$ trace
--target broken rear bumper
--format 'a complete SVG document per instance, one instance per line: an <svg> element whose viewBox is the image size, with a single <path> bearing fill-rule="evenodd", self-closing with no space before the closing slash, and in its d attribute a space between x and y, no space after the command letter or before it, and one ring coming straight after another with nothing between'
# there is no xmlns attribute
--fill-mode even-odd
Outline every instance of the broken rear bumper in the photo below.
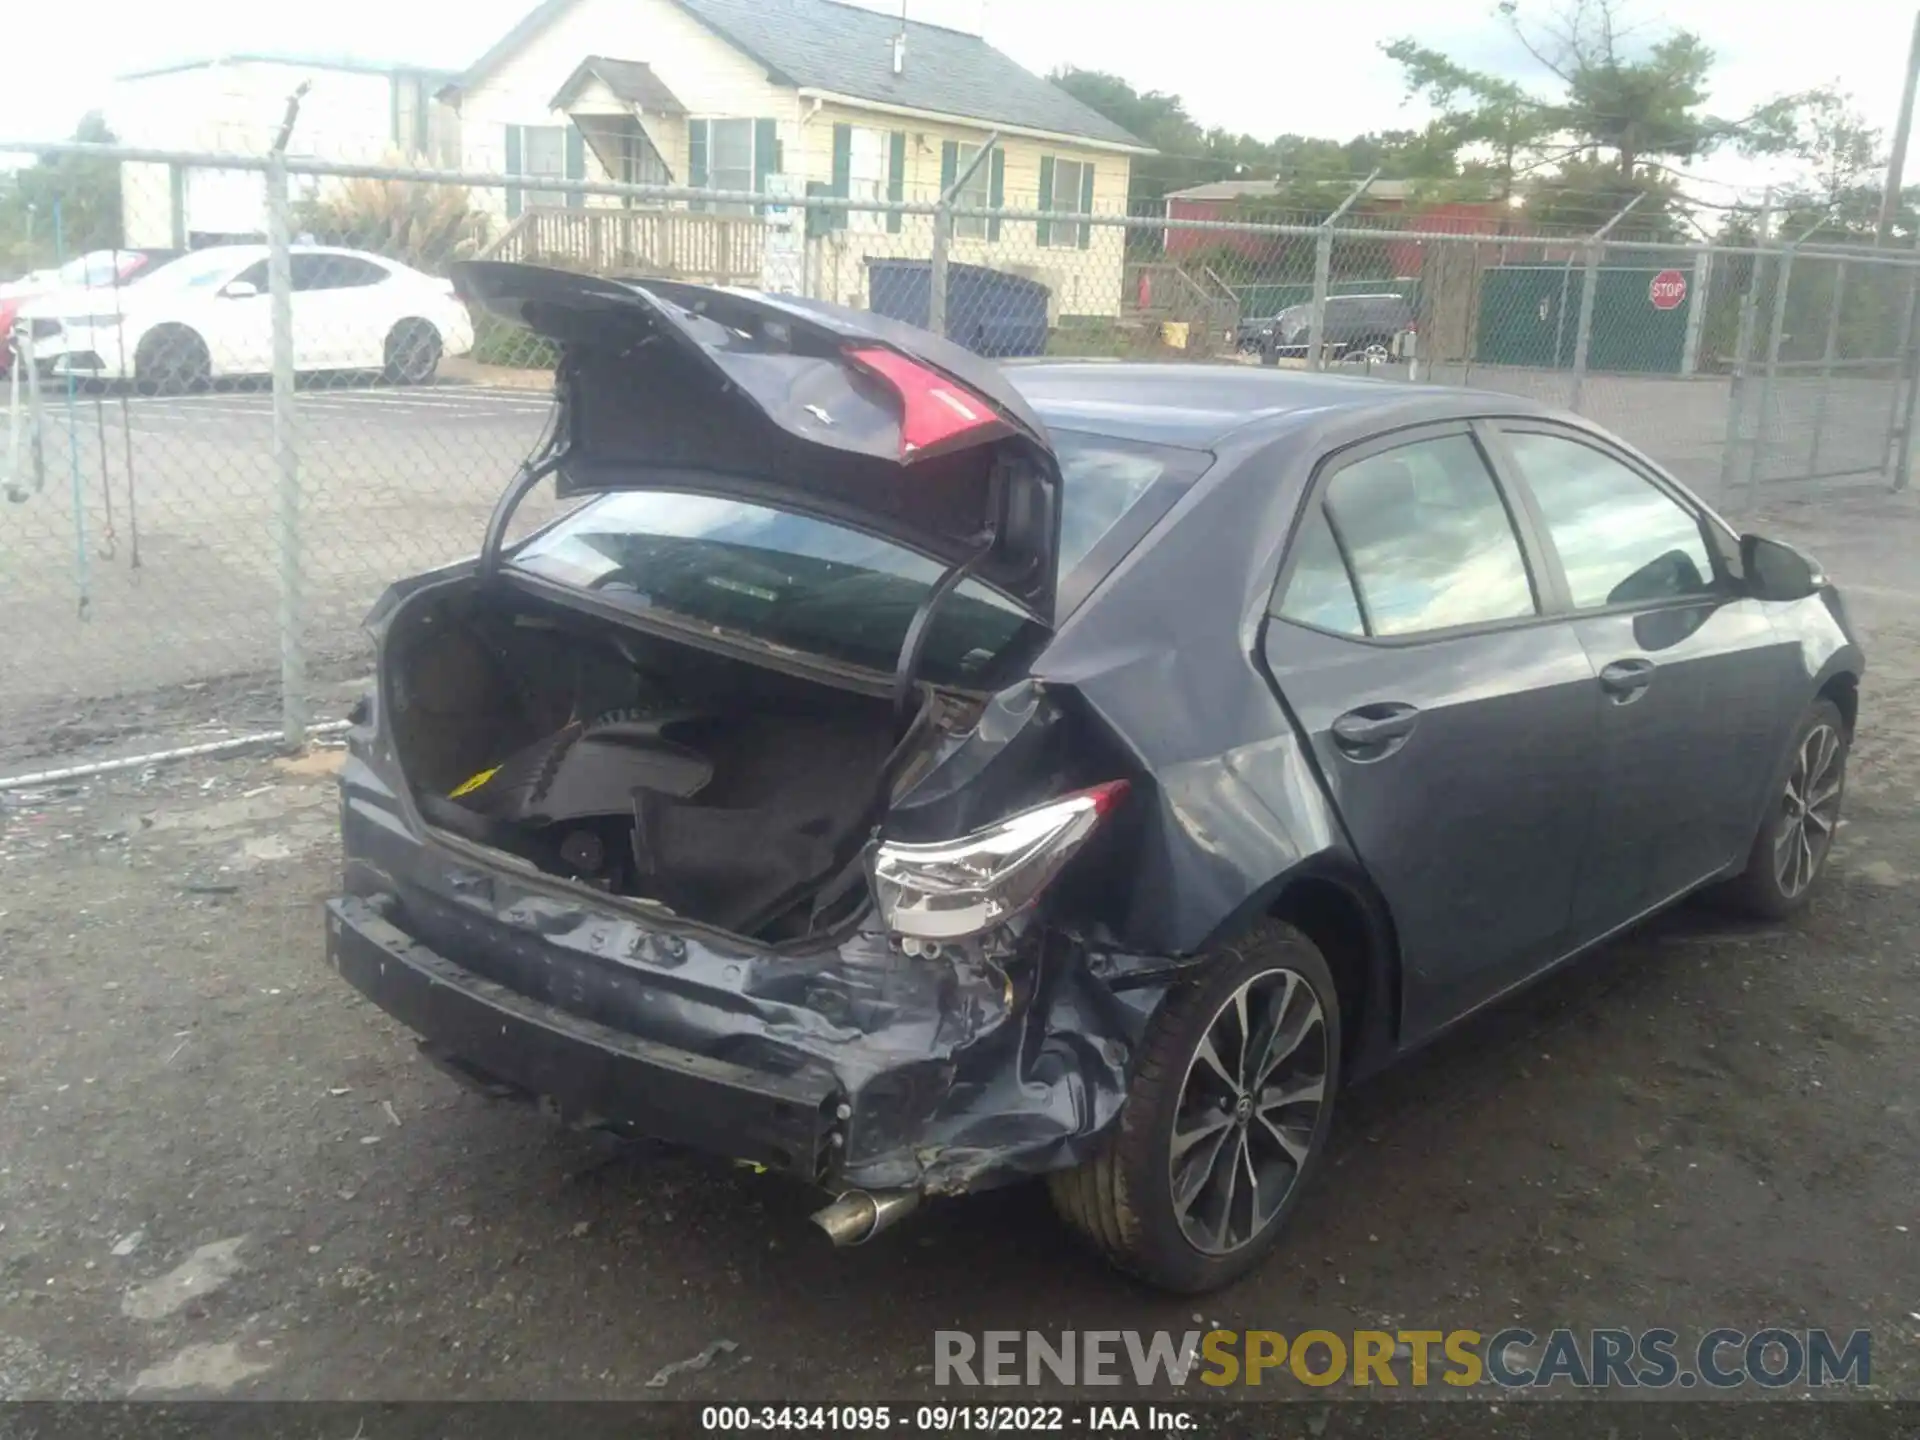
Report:
<svg viewBox="0 0 1920 1440"><path fill-rule="evenodd" d="M989 955L950 945L937 957L907 955L876 928L858 928L806 951L768 949L703 930L662 926L617 905L497 866L414 825L395 792L352 750L341 776L346 895L326 907L329 959L354 987L421 1037L448 1068L503 1083L571 1119L766 1165L826 1187L961 1193L1078 1163L1091 1155L1124 1104L1131 1054L1166 984L1135 972L1143 958L1092 954L1073 937L1034 926L1013 953Z"/></svg>
<svg viewBox="0 0 1920 1440"><path fill-rule="evenodd" d="M841 1142L838 1088L829 1077L772 1075L631 1036L518 994L456 964L412 939L360 899L338 899L326 905L328 960L350 984L449 1059L556 1107L564 1117L586 1126L608 1125L691 1147L723 1150L727 1155L815 1180L827 1172L832 1148Z"/></svg>

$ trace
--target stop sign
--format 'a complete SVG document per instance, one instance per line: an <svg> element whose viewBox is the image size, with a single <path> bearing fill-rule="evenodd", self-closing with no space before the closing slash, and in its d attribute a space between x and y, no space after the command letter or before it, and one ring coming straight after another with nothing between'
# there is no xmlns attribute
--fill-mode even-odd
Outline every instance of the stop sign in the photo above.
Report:
<svg viewBox="0 0 1920 1440"><path fill-rule="evenodd" d="M1684 302L1687 292L1686 276L1679 270L1669 269L1660 272L1651 279L1649 287L1649 299L1654 308L1664 311L1676 309Z"/></svg>

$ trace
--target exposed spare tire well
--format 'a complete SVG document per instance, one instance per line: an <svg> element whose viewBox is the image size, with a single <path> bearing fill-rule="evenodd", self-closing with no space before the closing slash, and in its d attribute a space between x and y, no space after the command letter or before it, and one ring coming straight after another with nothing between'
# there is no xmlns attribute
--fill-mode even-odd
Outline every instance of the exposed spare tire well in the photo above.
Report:
<svg viewBox="0 0 1920 1440"><path fill-rule="evenodd" d="M886 695L808 679L547 602L514 586L455 583L416 596L395 614L384 650L383 712L403 775L427 824L517 856L549 873L617 895L657 901L687 920L774 944L816 933L864 905L866 888L845 883L894 788L934 736L971 722L969 702L929 691L903 723Z"/></svg>

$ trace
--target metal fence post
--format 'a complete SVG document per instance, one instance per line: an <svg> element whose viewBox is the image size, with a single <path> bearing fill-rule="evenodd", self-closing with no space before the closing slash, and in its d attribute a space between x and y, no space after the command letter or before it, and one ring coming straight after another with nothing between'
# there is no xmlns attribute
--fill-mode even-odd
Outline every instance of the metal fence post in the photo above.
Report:
<svg viewBox="0 0 1920 1440"><path fill-rule="evenodd" d="M1308 342L1308 363L1311 370L1323 370L1326 365L1326 314L1331 281L1332 228L1362 196L1381 172L1377 166L1319 226L1315 239L1315 259Z"/></svg>
<svg viewBox="0 0 1920 1440"><path fill-rule="evenodd" d="M1590 360L1591 336L1596 299L1599 264L1602 246L1595 240L1587 245L1584 264L1579 315L1577 320L1569 408L1576 413L1581 413L1585 379Z"/></svg>
<svg viewBox="0 0 1920 1440"><path fill-rule="evenodd" d="M1766 431L1774 397L1775 383L1786 316L1786 307L1796 246L1791 243L1783 247L1777 262L1775 286L1756 422L1754 441L1749 460L1747 500L1750 509L1757 500L1761 473L1764 467Z"/></svg>
<svg viewBox="0 0 1920 1440"><path fill-rule="evenodd" d="M1836 359L1847 272L1846 261L1839 261L1835 263L1833 291L1821 363L1821 389L1816 401L1807 468L1810 477L1818 477L1818 467L1832 383L1833 367Z"/></svg>
<svg viewBox="0 0 1920 1440"><path fill-rule="evenodd" d="M933 218L930 269L929 318L928 329L936 335L945 336L948 280L948 266L952 219L949 197L943 194L937 203Z"/></svg>
<svg viewBox="0 0 1920 1440"><path fill-rule="evenodd" d="M1910 274L1907 303L1902 326L1904 339L1901 348L1905 382L1903 411L1898 436L1892 487L1895 492L1905 491L1910 485L1915 418L1920 409L1920 284Z"/></svg>
<svg viewBox="0 0 1920 1440"><path fill-rule="evenodd" d="M271 391L272 447L276 485L276 535L278 547L278 615L280 644L283 734L288 747L304 747L309 719L303 624L300 482L296 438L296 373L292 324L290 246L291 220L285 150L305 87L304 83L289 101L285 120L269 156L265 177L271 340Z"/></svg>
<svg viewBox="0 0 1920 1440"><path fill-rule="evenodd" d="M1325 352L1326 314L1330 288L1332 236L1324 226L1316 236L1314 267L1308 342L1308 366L1315 371L1325 369Z"/></svg>
<svg viewBox="0 0 1920 1440"><path fill-rule="evenodd" d="M1688 311L1680 373L1684 376L1693 376L1698 372L1699 358L1710 294L1712 267L1712 252L1710 248L1703 248L1696 253L1688 302Z"/></svg>
<svg viewBox="0 0 1920 1440"><path fill-rule="evenodd" d="M1744 437L1748 372L1757 320L1761 274L1765 255L1757 252L1751 258L1748 281L1742 296L1737 325L1733 371L1729 389L1727 432L1722 448L1720 497L1723 503L1730 502L1736 473L1738 449ZM1771 215L1772 192L1769 188L1763 198L1756 223L1756 246L1765 246Z"/></svg>
<svg viewBox="0 0 1920 1440"><path fill-rule="evenodd" d="M1597 292L1598 273L1606 236L1646 197L1644 191L1633 197L1589 238L1585 255L1580 312L1576 330L1574 362L1568 407L1580 414L1586 376L1590 362L1591 336Z"/></svg>
<svg viewBox="0 0 1920 1440"><path fill-rule="evenodd" d="M965 167L959 171L938 197L933 220L928 329L944 338L947 333L948 264L953 222L952 207L955 198L989 160L999 140L999 131L991 132ZM1051 197L1041 197L1045 203Z"/></svg>

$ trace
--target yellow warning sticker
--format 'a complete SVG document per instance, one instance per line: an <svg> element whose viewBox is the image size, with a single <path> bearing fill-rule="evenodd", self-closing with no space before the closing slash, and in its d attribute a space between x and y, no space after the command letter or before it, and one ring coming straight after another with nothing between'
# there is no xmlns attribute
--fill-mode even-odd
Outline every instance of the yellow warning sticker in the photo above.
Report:
<svg viewBox="0 0 1920 1440"><path fill-rule="evenodd" d="M460 799L483 786L498 773L501 767L495 766L475 775L450 792L449 798Z"/></svg>

